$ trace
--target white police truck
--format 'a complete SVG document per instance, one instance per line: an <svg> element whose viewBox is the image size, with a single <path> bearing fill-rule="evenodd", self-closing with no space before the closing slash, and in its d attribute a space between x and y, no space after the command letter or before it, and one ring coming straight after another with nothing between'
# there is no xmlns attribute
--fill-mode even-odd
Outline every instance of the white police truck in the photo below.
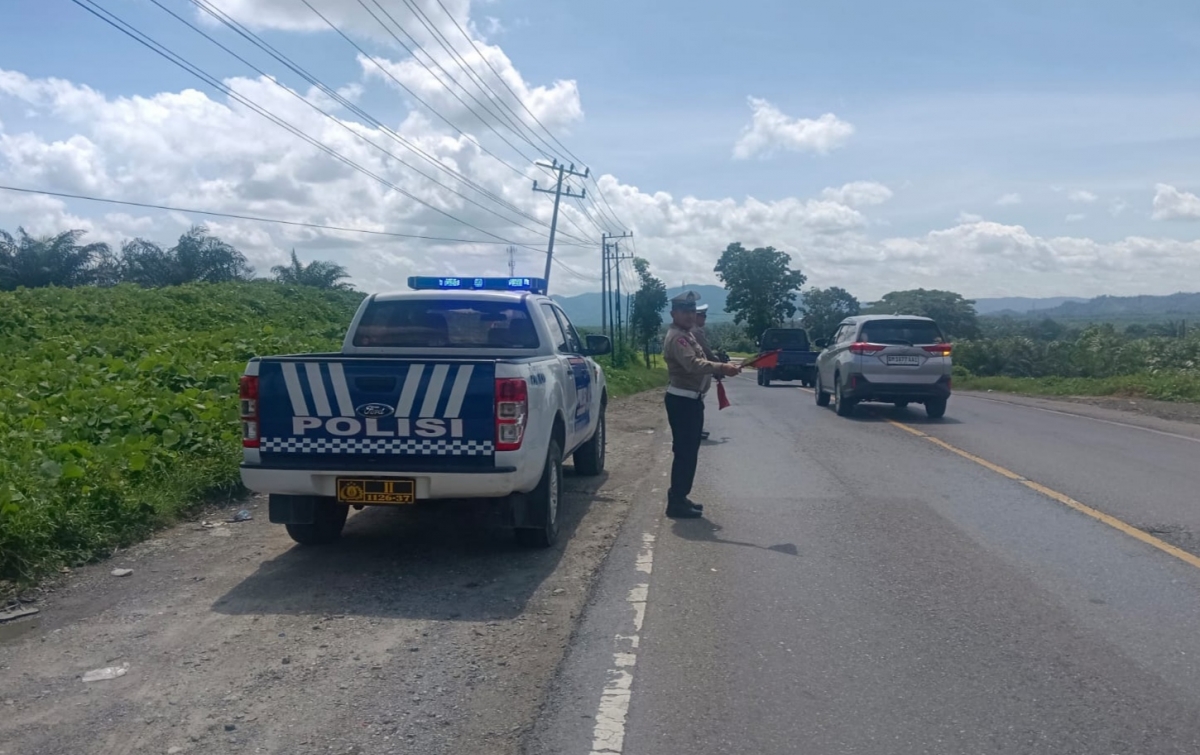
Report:
<svg viewBox="0 0 1200 755"><path fill-rule="evenodd" d="M409 278L410 291L368 296L358 309L339 352L253 358L240 382L243 445L242 482L250 490L269 494L269 521L285 525L292 538L302 544L330 543L340 537L350 507L404 505L427 499L494 498L522 544L547 547L555 541L559 528L563 461L570 456L578 475L599 475L605 464L605 411L608 399L604 373L592 357L609 353L612 344L604 335L581 338L560 307L545 295L545 281L534 278Z"/></svg>

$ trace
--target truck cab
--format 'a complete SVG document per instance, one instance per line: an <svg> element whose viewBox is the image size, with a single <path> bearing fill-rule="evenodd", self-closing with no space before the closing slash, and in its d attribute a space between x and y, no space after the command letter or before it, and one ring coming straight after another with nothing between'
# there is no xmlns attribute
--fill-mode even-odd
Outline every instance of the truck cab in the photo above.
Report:
<svg viewBox="0 0 1200 755"><path fill-rule="evenodd" d="M815 380L815 367L818 354L811 349L807 332L800 328L769 328L763 332L758 340L759 353L779 350L777 366L758 370L758 385L769 386L773 380L788 381L800 380L805 387L811 386Z"/></svg>

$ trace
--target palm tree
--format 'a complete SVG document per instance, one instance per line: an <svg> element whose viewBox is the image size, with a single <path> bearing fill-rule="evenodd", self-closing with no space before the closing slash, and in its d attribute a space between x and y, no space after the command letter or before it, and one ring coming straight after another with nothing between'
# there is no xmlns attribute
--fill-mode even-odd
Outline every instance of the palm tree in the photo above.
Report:
<svg viewBox="0 0 1200 755"><path fill-rule="evenodd" d="M349 290L353 288L351 284L342 281L350 276L345 267L328 261L314 261L306 265L300 262L293 248L290 264L273 266L272 272L278 282L290 285L302 285L325 289Z"/></svg>
<svg viewBox="0 0 1200 755"><path fill-rule="evenodd" d="M78 241L85 232L81 230L70 230L52 236L32 237L20 226L16 238L0 229L0 290L14 290L19 287L74 286L93 284L106 276L101 269L112 258L108 244L96 243L80 246Z"/></svg>
<svg viewBox="0 0 1200 755"><path fill-rule="evenodd" d="M145 287L163 287L195 282L217 283L250 279L255 271L247 263L246 258L230 244L210 235L204 226L195 226L181 236L175 246L167 250L153 242L138 238L122 245L120 264L122 279Z"/></svg>

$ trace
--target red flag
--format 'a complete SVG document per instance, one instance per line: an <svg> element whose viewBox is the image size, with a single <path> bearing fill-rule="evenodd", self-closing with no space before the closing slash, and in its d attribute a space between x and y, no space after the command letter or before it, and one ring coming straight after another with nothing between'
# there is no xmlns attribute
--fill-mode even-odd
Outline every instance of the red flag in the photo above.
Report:
<svg viewBox="0 0 1200 755"><path fill-rule="evenodd" d="M778 366L778 360L781 349L777 349L772 351L762 353L742 363L742 368L753 367L757 369L771 369Z"/></svg>
<svg viewBox="0 0 1200 755"><path fill-rule="evenodd" d="M719 410L723 410L731 405L727 397L723 382L717 381L717 390L718 406Z"/></svg>

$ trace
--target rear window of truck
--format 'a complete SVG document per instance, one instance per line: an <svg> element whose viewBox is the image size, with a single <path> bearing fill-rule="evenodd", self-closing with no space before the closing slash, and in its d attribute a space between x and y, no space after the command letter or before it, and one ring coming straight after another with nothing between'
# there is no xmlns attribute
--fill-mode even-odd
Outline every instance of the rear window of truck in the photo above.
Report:
<svg viewBox="0 0 1200 755"><path fill-rule="evenodd" d="M372 302L366 309L354 334L353 344L358 347L495 349L521 349L538 348L539 341L535 327L523 302L442 299L432 300L409 299Z"/></svg>
<svg viewBox="0 0 1200 755"><path fill-rule="evenodd" d="M879 344L924 345L943 343L944 339L940 330L934 322L922 320L888 320L884 321L870 321L863 325L860 337L862 341Z"/></svg>
<svg viewBox="0 0 1200 755"><path fill-rule="evenodd" d="M766 332L762 339L761 348L765 350L780 349L809 351L809 344L807 333L800 329L782 329Z"/></svg>

